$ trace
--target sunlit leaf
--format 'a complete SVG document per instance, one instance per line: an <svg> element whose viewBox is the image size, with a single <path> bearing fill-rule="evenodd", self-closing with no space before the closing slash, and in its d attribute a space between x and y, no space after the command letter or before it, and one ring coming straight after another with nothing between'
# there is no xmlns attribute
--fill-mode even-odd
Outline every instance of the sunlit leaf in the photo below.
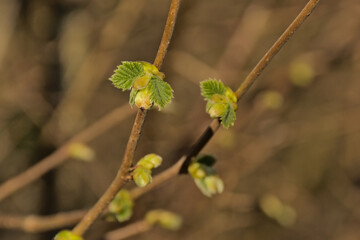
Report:
<svg viewBox="0 0 360 240"><path fill-rule="evenodd" d="M219 80L213 79L210 78L210 79L200 82L201 94L201 95L205 97L205 99L209 99L215 94L224 95L226 90L226 88L224 84Z"/></svg>
<svg viewBox="0 0 360 240"><path fill-rule="evenodd" d="M147 88L149 90L150 94L150 100L154 102L154 104L158 106L160 110L161 109L164 108L169 102L170 104L172 97L173 99L173 93L172 95L173 90L169 84L158 77L157 76L153 76L150 81Z"/></svg>
<svg viewBox="0 0 360 240"><path fill-rule="evenodd" d="M228 104L226 111L222 114L220 118L221 122L222 125L226 128L228 128L233 125L236 119L236 114L234 109Z"/></svg>
<svg viewBox="0 0 360 240"><path fill-rule="evenodd" d="M144 71L141 63L139 62L131 62L126 61L122 62L122 65L119 65L112 76L111 75L110 81L112 81L115 87L124 90L130 89L136 79L144 75L145 75L145 71Z"/></svg>

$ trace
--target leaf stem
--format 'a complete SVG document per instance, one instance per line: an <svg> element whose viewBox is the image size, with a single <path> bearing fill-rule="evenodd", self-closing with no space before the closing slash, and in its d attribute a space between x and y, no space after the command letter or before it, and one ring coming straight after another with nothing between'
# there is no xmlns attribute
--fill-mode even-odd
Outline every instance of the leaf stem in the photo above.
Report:
<svg viewBox="0 0 360 240"><path fill-rule="evenodd" d="M119 170L115 178L108 188L105 192L96 203L73 229L73 233L77 235L82 236L90 226L100 215L119 190L124 186L127 181L130 167L131 167L133 160L134 153L138 142L143 124L146 116L147 110L139 109L137 113L127 146L125 151L123 160ZM165 27L159 48L154 63L155 66L160 70L166 54L172 35L176 20L176 19L180 4L180 0L172 0L169 11Z"/></svg>

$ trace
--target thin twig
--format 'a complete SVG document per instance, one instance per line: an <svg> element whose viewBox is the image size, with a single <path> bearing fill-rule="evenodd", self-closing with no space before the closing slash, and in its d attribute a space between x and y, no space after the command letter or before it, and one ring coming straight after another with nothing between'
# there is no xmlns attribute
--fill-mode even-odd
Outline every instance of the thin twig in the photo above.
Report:
<svg viewBox="0 0 360 240"><path fill-rule="evenodd" d="M123 239L151 230L153 226L149 224L144 220L142 220L137 222L136 222L116 230L112 231L109 232L105 234L105 240L119 240Z"/></svg>
<svg viewBox="0 0 360 240"><path fill-rule="evenodd" d="M81 236L100 215L105 208L108 204L113 198L122 186L128 181L129 173L129 169L132 164L133 155L138 142L147 111L145 110L139 109L137 113L131 133L128 142L122 163L118 172L115 178L105 192L75 227L73 230L74 234Z"/></svg>
<svg viewBox="0 0 360 240"><path fill-rule="evenodd" d="M84 143L89 142L113 127L118 123L123 120L127 118L133 112L128 108L128 104L126 104L117 108L87 128L82 131L71 139L65 144L54 152L23 172L11 178L0 185L0 201L4 199L13 193L19 190L42 176L47 172L56 167L67 160L70 154L67 148L74 142L80 142Z"/></svg>
<svg viewBox="0 0 360 240"><path fill-rule="evenodd" d="M73 233L77 235L82 236L95 220L98 218L109 203L114 197L120 189L124 186L127 181L129 174L129 170L131 166L133 161L133 157L140 135L144 121L146 116L147 110L139 109L131 132L127 146L125 151L123 160L119 170L115 178L106 191L89 211L82 219L73 229ZM165 27L159 48L155 59L154 64L158 69L160 69L166 54L172 35L175 24L176 19L180 4L180 0L172 0L169 11Z"/></svg>
<svg viewBox="0 0 360 240"><path fill-rule="evenodd" d="M160 44L156 57L154 61L154 65L159 69L161 68L170 43L171 39L173 33L176 20L180 5L181 0L172 0L168 14L165 27Z"/></svg>
<svg viewBox="0 0 360 240"><path fill-rule="evenodd" d="M266 67L273 58L280 50L284 45L293 35L300 26L311 13L316 6L319 0L310 0L301 11L294 20L278 39L271 47L247 76L235 93L239 102L241 98L247 91ZM190 163L192 158L197 155L208 142L216 132L220 125L219 120L215 119L211 123L204 132L202 136L198 140L192 147L190 151L186 156L186 160L180 170L180 173L187 173L187 169Z"/></svg>
<svg viewBox="0 0 360 240"><path fill-rule="evenodd" d="M247 91L251 86L266 67L273 58L280 50L283 46L293 35L301 25L311 13L316 6L319 0L310 0L294 20L283 33L278 39L266 53L258 63L247 76L244 81L236 91L236 95L239 100Z"/></svg>
<svg viewBox="0 0 360 240"><path fill-rule="evenodd" d="M7 215L0 215L0 225L2 228L15 229L19 229L24 231L33 233L38 232L46 231L52 229L60 227L69 226L76 223L84 214L86 210L79 210L75 211L67 212L48 216L43 216L29 215L25 217L21 216Z"/></svg>

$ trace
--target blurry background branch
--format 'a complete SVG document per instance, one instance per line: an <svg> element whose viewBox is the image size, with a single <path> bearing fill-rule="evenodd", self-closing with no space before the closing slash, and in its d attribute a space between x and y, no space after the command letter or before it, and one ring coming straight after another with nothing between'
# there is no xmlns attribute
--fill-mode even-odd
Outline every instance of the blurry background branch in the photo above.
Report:
<svg viewBox="0 0 360 240"><path fill-rule="evenodd" d="M87 128L82 131L71 139L65 144L61 147L35 165L29 168L22 173L6 181L0 185L0 201L34 181L52 169L56 167L68 159L71 155L69 148L72 143L86 143L94 139L105 132L113 127L121 121L128 117L132 113L127 104L116 109Z"/></svg>

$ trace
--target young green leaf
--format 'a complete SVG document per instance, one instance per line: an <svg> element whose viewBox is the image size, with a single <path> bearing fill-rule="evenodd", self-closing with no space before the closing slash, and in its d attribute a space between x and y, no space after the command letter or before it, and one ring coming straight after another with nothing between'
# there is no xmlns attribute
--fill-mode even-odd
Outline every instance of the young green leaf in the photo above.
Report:
<svg viewBox="0 0 360 240"><path fill-rule="evenodd" d="M209 99L215 94L224 95L226 90L226 86L219 80L213 79L210 78L210 79L203 81L200 84L202 97L203 96L206 98L204 99Z"/></svg>
<svg viewBox="0 0 360 240"><path fill-rule="evenodd" d="M152 175L151 177L152 171L149 169L145 168L141 166L138 166L134 169L133 174L133 179L137 186L141 187L145 187L147 185L152 182Z"/></svg>
<svg viewBox="0 0 360 240"><path fill-rule="evenodd" d="M150 92L150 100L159 107L159 111L160 110L165 107L169 102L170 104L172 97L173 99L173 93L172 95L173 90L169 84L158 77L154 75L151 79L149 83L147 88Z"/></svg>
<svg viewBox="0 0 360 240"><path fill-rule="evenodd" d="M137 162L137 165L140 166L141 166L150 170L154 168L156 168L161 165L162 161L162 157L156 154L152 153L153 154L148 154L146 155Z"/></svg>
<svg viewBox="0 0 360 240"><path fill-rule="evenodd" d="M194 178L194 180L196 185L203 194L208 197L212 197L212 195L222 193L224 189L224 185L222 180L221 179L218 175L208 175L210 176L206 176L203 178Z"/></svg>
<svg viewBox="0 0 360 240"><path fill-rule="evenodd" d="M226 128L228 128L233 125L236 119L236 115L235 111L231 106L229 103L225 111L224 111L220 118L221 122L222 125Z"/></svg>
<svg viewBox="0 0 360 240"><path fill-rule="evenodd" d="M129 101L130 106L133 106L135 103L135 98L139 90L131 89Z"/></svg>
<svg viewBox="0 0 360 240"><path fill-rule="evenodd" d="M235 93L227 86L219 80L213 79L208 79L200 83L202 97L203 95L207 101L206 111L213 118L220 118L222 124L225 128L229 128L234 122L236 118L235 112L237 109L237 98Z"/></svg>
<svg viewBox="0 0 360 240"><path fill-rule="evenodd" d="M138 91L135 97L135 105L139 108L145 109L149 109L153 106L153 102L150 98L151 92L147 89L149 88L145 88Z"/></svg>
<svg viewBox="0 0 360 240"><path fill-rule="evenodd" d="M146 222L151 225L153 225L157 224L162 227L169 230L177 230L181 227L182 223L182 218L178 215L174 213L167 211L159 209L155 210L153 210L148 212L145 217Z"/></svg>
<svg viewBox="0 0 360 240"><path fill-rule="evenodd" d="M111 202L108 207L109 212L107 218L108 219L115 220L115 218L118 222L122 222L128 220L132 216L133 202L130 195L129 191L123 189L123 190L119 191L115 197Z"/></svg>
<svg viewBox="0 0 360 240"><path fill-rule="evenodd" d="M210 167L214 165L216 163L216 159L213 156L209 155L201 155L203 156L199 156L195 161L201 164L203 164Z"/></svg>
<svg viewBox="0 0 360 240"><path fill-rule="evenodd" d="M122 65L119 65L112 76L111 75L110 81L112 81L114 86L123 90L123 91L131 88L133 84L136 79L145 75L145 72L141 63L139 62L132 62L124 61L123 60Z"/></svg>

